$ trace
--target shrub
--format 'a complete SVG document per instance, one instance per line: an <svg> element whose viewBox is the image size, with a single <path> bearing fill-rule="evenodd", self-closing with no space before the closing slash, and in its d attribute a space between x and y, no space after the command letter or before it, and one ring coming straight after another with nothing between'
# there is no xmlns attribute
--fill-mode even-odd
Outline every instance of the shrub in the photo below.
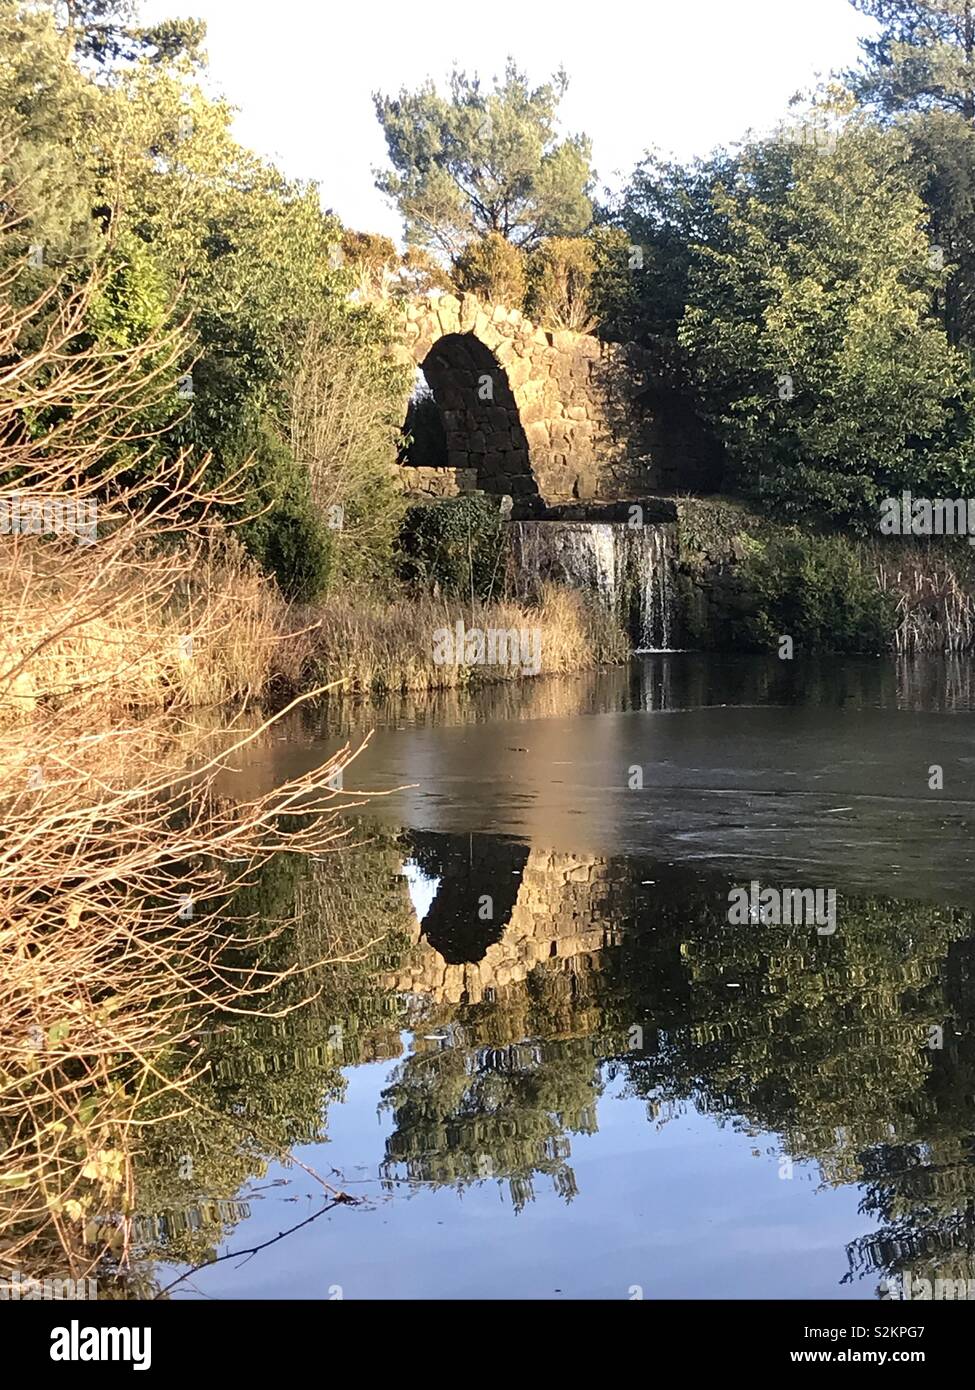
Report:
<svg viewBox="0 0 975 1390"><path fill-rule="evenodd" d="M511 308L521 308L524 302L526 287L526 262L524 252L496 232L490 232L481 239L470 242L453 263L454 280L459 290L473 293Z"/></svg>
<svg viewBox="0 0 975 1390"><path fill-rule="evenodd" d="M550 327L585 332L591 331L596 321L592 311L592 286L595 264L592 244L585 238L565 238L553 237L545 240L529 257L527 268L528 286L526 310L530 317Z"/></svg>
<svg viewBox="0 0 975 1390"><path fill-rule="evenodd" d="M497 503L485 497L465 496L411 507L406 512L398 540L401 576L408 581L437 587L444 592L467 596L489 597L502 571L503 526Z"/></svg>
<svg viewBox="0 0 975 1390"><path fill-rule="evenodd" d="M742 565L742 577L753 598L752 612L745 620L745 637L755 646L766 647L784 634L792 637L797 647L860 654L880 653L890 645L895 625L893 603L880 589L873 566L861 548L838 536L817 536L786 532L754 544Z"/></svg>
<svg viewBox="0 0 975 1390"><path fill-rule="evenodd" d="M294 597L314 597L329 576L333 583L387 580L393 547L403 513L402 493L398 485L396 461L409 376L402 367L392 366L372 341L361 343L335 338L327 322L313 321L300 329L293 343L293 371L281 434L303 480L297 488L289 484L300 518L313 503L318 525L301 524L316 552L303 587L288 590ZM294 559L287 560L287 572L297 574ZM321 583L314 577L321 567ZM285 536L279 550L289 544Z"/></svg>
<svg viewBox="0 0 975 1390"><path fill-rule="evenodd" d="M291 600L310 601L325 594L332 569L332 535L313 497L309 475L292 458L287 448L260 427L242 437L237 455L246 472L250 490L243 510L252 517L240 527L241 539L263 569L274 574L282 593Z"/></svg>

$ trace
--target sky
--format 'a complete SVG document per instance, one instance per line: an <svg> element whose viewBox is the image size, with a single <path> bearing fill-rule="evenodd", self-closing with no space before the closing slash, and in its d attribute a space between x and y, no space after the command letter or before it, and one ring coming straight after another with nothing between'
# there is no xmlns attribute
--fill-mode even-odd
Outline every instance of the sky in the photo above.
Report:
<svg viewBox="0 0 975 1390"><path fill-rule="evenodd" d="M589 134L599 186L619 187L648 147L685 159L735 141L748 130L769 130L784 116L790 96L858 59L857 39L873 27L847 0L650 0L581 4L530 0L428 0L411 8L384 0L336 4L318 0L142 0L143 19L192 14L207 21L212 87L239 109L234 131L243 144L274 160L289 176L317 181L324 205L351 227L400 237L400 219L374 187L372 169L385 163L385 147L371 95L416 88L429 76L442 85L454 63L485 80L502 73L509 53L537 86L563 65L571 81L560 111L563 132Z"/></svg>

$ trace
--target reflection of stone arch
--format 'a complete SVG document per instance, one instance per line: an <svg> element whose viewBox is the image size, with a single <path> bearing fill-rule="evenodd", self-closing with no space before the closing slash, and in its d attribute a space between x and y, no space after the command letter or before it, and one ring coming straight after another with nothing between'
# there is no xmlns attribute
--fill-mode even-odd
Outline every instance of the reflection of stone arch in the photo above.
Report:
<svg viewBox="0 0 975 1390"><path fill-rule="evenodd" d="M510 920L519 891L522 871L529 855L527 847L491 837L469 837L417 832L410 837L414 859L428 877L439 879L439 888L422 923L423 938L449 966L480 962L489 947L500 940ZM480 906L486 895L490 897L490 915L481 915Z"/></svg>
<svg viewBox="0 0 975 1390"><path fill-rule="evenodd" d="M494 991L523 980L539 965L584 955L595 959L605 946L607 930L619 917L620 884L610 860L542 851L488 836L462 837L430 833L409 836L413 859L431 876L441 877L440 890L422 924L416 922L413 950L399 968L384 980L394 992L425 995L441 1002L477 1002L494 998ZM495 922L478 924L474 904L483 892L495 895ZM480 839L485 843L476 862L469 857ZM489 941L487 927L500 926Z"/></svg>

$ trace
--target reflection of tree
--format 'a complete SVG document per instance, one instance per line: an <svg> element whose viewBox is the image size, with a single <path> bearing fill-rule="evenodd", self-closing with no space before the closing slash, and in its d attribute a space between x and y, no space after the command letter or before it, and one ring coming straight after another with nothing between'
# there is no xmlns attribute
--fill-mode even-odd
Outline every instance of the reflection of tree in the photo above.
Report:
<svg viewBox="0 0 975 1390"><path fill-rule="evenodd" d="M943 1048L931 1052L931 1067L915 1134L899 1143L880 1145L864 1155L865 1193L861 1208L882 1223L878 1231L855 1242L850 1249L853 1271L886 1270L896 1276L909 1269L913 1278L975 1280L975 1124L972 1119L975 1088L975 1038L963 1021L972 1020L975 994L975 940L970 937L950 945L944 974L946 1009Z"/></svg>
<svg viewBox="0 0 975 1390"><path fill-rule="evenodd" d="M699 905L679 934L686 984L656 995L669 1006L656 1013L657 1028L644 1057L626 1062L630 1089L658 1107L662 1101L692 1098L701 1109L733 1115L746 1129L779 1131L785 1155L818 1162L825 1182L867 1181L864 1209L893 1222L892 1229L851 1248L852 1266L884 1268L906 1231L932 1230L934 1212L923 1192L930 1182L919 1175L940 1129L947 1123L945 1162L954 1167L954 1181L946 1187L943 1172L934 1185L947 1200L938 1218L936 1243L952 1245L969 1224L967 1192L975 1192L975 1170L968 1161L971 1120L960 1106L949 1119L942 1094L944 1075L959 1079L954 1049L929 1050L930 1029L942 1026L948 1039L962 1011L947 997L945 963L956 940L972 928L969 914L912 904L853 898L840 901L841 928L833 938L781 927L727 927L719 913ZM646 996L660 977L658 960L642 978L638 960L629 960L626 973Z"/></svg>
<svg viewBox="0 0 975 1390"><path fill-rule="evenodd" d="M513 1204L518 1210L533 1198L533 1178L536 1173L549 1175L559 1193L570 1199L576 1192L575 1177L568 1163L571 1134L596 1131L596 1102L601 1092L596 1062L585 1038L467 1048L463 1046L415 1054L399 1064L384 1094L384 1104L393 1111L396 1129L388 1142L383 1172L386 1178L457 1185L489 1178L507 1179Z"/></svg>
<svg viewBox="0 0 975 1390"><path fill-rule="evenodd" d="M258 966L297 969L264 1001L264 1017L230 1017L200 1036L194 1058L200 1069L189 1107L160 1098L156 1123L148 1127L137 1171L137 1230L144 1256L195 1263L207 1259L248 1208L235 1198L247 1180L264 1175L270 1157L326 1137L327 1107L342 1098L345 1086L340 1067L369 1056L395 1056L400 1047L394 1002L374 987L378 975L396 961L405 944L411 908L403 879L399 878L400 852L389 832L374 832L367 843L351 846L317 864L298 857L278 856L234 902L244 938L247 918L283 923L270 960L265 953ZM254 968L244 941L237 967ZM335 963L309 968L326 956L339 957Z"/></svg>
<svg viewBox="0 0 975 1390"><path fill-rule="evenodd" d="M881 1229L850 1245L850 1270L964 1278L975 1275L975 1172L972 1112L975 1039L963 1029L975 1003L975 952L969 916L961 911L871 899L840 898L838 932L823 938L812 929L727 925L727 882L623 860L600 863L589 884L552 882L552 923L568 902L569 941L604 937L611 945L547 959L485 991L482 1003L408 1002L422 1020L415 1050L392 1070L382 1101L394 1120L382 1172L387 1180L462 1186L490 1179L506 1182L516 1209L532 1199L535 1175L543 1175L568 1200L577 1191L570 1153L571 1136L595 1132L598 1103L611 1076L622 1079L625 1094L644 1098L650 1114L690 1104L730 1119L748 1132L778 1132L784 1155L819 1163L825 1182L861 1182L864 1211ZM200 1041L198 1094L205 1106L147 1128L137 1187L148 1252L186 1260L204 1259L242 1214L236 1196L272 1153L324 1136L328 1108L344 1095L340 1067L368 1057L399 1057L399 1002L381 984L402 958L417 927L399 867L405 856L441 880L433 923L440 949L467 963L478 959L471 907L483 893L494 897L497 925L525 919L518 896L526 851L493 840L378 836L314 867L282 857L238 904L242 915L299 920L276 937L274 964L308 965L343 946L344 962L293 977L274 994L273 1010L310 1001L279 1020L236 1019ZM535 863L533 911L543 910L544 876ZM927 1047L932 1027L944 1028L944 1049Z"/></svg>

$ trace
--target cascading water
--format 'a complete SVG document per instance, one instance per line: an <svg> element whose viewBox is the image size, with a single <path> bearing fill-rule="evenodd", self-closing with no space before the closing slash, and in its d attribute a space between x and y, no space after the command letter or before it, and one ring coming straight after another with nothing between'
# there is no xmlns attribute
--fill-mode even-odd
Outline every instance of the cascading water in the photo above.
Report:
<svg viewBox="0 0 975 1390"><path fill-rule="evenodd" d="M674 589L672 581L672 565L675 540L672 527L656 526L643 526L637 531L631 547L634 552L631 564L639 582L639 637L637 649L641 651L672 650L674 635Z"/></svg>
<svg viewBox="0 0 975 1390"><path fill-rule="evenodd" d="M675 525L666 523L634 527L621 523L547 520L510 522L511 549L518 583L525 592L548 580L592 593L608 606L630 633L637 651L672 650L677 633L676 593L674 581Z"/></svg>

